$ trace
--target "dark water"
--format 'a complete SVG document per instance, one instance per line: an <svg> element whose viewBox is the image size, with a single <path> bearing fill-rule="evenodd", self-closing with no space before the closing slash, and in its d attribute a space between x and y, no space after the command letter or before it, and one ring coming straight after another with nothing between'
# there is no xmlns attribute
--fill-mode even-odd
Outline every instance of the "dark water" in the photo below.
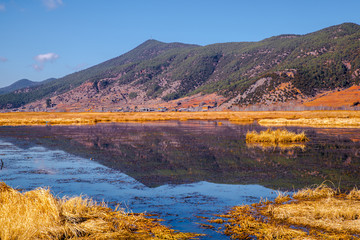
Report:
<svg viewBox="0 0 360 240"><path fill-rule="evenodd" d="M56 195L77 195L84 194L97 200L105 199L112 207L118 203L129 211L154 213L167 221L163 223L178 230L196 232L209 234L202 239L227 239L229 238L214 231L200 228L199 223L206 223L203 218L226 212L231 206L256 202L263 198L274 199L277 190L289 191L329 180L337 187L347 190L360 183L360 129L317 129L293 127L286 128L296 132L305 131L310 140L305 145L287 146L250 146L245 143L246 131L266 129L257 125L236 125L225 122L221 123L210 121L188 121L186 122L161 122L141 124L132 123L116 124L102 124L91 126L0 127L0 157L5 164L0 173L0 180L11 186L27 190L42 186L49 186Z"/></svg>

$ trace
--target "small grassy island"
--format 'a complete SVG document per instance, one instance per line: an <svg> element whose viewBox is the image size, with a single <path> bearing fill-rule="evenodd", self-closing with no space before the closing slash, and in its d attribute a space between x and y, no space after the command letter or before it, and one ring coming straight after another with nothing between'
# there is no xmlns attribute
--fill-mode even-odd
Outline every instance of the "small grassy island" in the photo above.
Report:
<svg viewBox="0 0 360 240"><path fill-rule="evenodd" d="M360 232L360 191L355 189L346 194L323 184L315 188L308 188L300 190L295 193L291 196L284 194L279 194L277 198L273 201L263 201L250 205L236 206L227 215L220 215L221 219L208 220L212 223L222 224L224 227L224 233L234 239L251 239L255 237L257 239L358 239Z"/></svg>
<svg viewBox="0 0 360 240"><path fill-rule="evenodd" d="M178 232L160 224L158 219L147 218L145 214L127 213L120 209L113 210L102 203L98 203L88 198L78 197L69 198L65 197L61 199L54 197L51 193L49 189L40 188L26 192L20 192L8 186L4 183L0 182L0 240L21 239L190 239L196 236L195 234Z"/></svg>
<svg viewBox="0 0 360 240"><path fill-rule="evenodd" d="M248 132L246 135L246 142L249 143L261 143L261 142L277 144L280 143L292 143L305 142L309 140L306 136L304 132L299 133L299 134L292 132L288 131L285 129L280 129L274 130L268 129L265 131L260 131L262 132L258 133L255 131Z"/></svg>

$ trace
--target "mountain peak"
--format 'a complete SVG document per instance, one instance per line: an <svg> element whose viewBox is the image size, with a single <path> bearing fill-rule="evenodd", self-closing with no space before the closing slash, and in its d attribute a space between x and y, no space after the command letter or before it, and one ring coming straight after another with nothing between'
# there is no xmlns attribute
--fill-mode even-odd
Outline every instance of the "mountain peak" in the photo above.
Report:
<svg viewBox="0 0 360 240"><path fill-rule="evenodd" d="M318 31L310 34L323 33L327 33L331 35L333 36L331 37L350 35L360 31L360 25L354 23L348 22L347 23L343 23L338 25L331 26Z"/></svg>
<svg viewBox="0 0 360 240"><path fill-rule="evenodd" d="M155 39L149 39L142 43L143 44L155 44L153 43L158 44L163 44L164 42L159 41Z"/></svg>
<svg viewBox="0 0 360 240"><path fill-rule="evenodd" d="M42 84L49 83L57 79L55 78L50 78L40 82L35 82L27 79L23 79L19 80L8 86L3 88L0 88L0 94L4 94L12 92L18 90L31 87L37 86Z"/></svg>
<svg viewBox="0 0 360 240"><path fill-rule="evenodd" d="M349 27L359 29L360 27L360 25L359 25L355 23L350 22L347 22L343 23L339 25L336 26Z"/></svg>
<svg viewBox="0 0 360 240"><path fill-rule="evenodd" d="M36 83L27 79L21 79L6 87L2 88L0 88L0 94L4 94L9 93L16 90L23 88L30 87L28 86L32 86Z"/></svg>
<svg viewBox="0 0 360 240"><path fill-rule="evenodd" d="M177 42L173 42L167 43L163 42L153 39L149 39L144 42L136 47L135 49L131 50L132 51L137 49L152 48L157 48L163 50L168 50L174 48L193 47L197 47L200 45L188 44Z"/></svg>

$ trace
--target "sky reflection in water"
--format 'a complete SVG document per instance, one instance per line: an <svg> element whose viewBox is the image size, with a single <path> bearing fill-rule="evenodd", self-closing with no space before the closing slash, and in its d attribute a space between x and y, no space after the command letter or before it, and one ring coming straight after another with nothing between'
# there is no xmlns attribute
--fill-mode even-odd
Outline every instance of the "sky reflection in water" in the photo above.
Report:
<svg viewBox="0 0 360 240"><path fill-rule="evenodd" d="M355 129L347 129L345 135L333 134L328 130L305 129L311 140L306 146L289 148L275 147L247 146L244 139L247 131L262 128L255 125L235 125L224 122L221 126L215 122L206 122L191 121L145 124L114 124L77 127L0 127L0 157L4 162L4 167L0 172L0 180L13 187L29 190L41 186L49 186L57 196L85 194L99 201L104 200L112 206L119 204L130 211L155 213L166 220L165 224L170 225L179 230L206 233L217 239L225 238L214 231L201 229L198 223L205 221L195 216L211 217L213 214L222 213L234 205L258 202L260 198L274 199L277 189L289 190L307 185L321 182L325 180L342 181L342 188L350 187L359 182L359 143L351 140L359 137L360 131ZM289 128L294 131L302 131L304 128Z"/></svg>

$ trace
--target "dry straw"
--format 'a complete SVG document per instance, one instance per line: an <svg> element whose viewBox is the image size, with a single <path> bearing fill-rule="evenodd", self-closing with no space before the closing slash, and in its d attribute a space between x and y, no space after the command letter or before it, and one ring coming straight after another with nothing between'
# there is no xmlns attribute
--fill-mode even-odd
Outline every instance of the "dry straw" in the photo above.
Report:
<svg viewBox="0 0 360 240"><path fill-rule="evenodd" d="M225 234L229 235L234 239L249 239L255 236L258 239L358 239L360 232L360 191L355 188L349 194L345 194L324 184L317 187L300 190L291 197L286 194L280 193L278 197L272 202L263 202L255 204L235 207L227 214L220 216L227 220L219 221L211 221L220 223L225 226Z"/></svg>
<svg viewBox="0 0 360 240"><path fill-rule="evenodd" d="M265 126L301 126L322 127L332 127L336 128L351 127L351 128L356 127L360 127L360 118L346 118L335 117L331 118L315 118L307 119L303 118L297 119L287 119L283 118L275 119L262 119L258 121L259 124Z"/></svg>
<svg viewBox="0 0 360 240"><path fill-rule="evenodd" d="M285 129L279 129L275 130L267 129L266 131L262 131L258 133L254 131L247 132L246 137L246 142L249 143L271 143L275 144L284 143L291 143L304 142L309 140L306 136L304 132L299 133L299 134L292 132L288 131Z"/></svg>
<svg viewBox="0 0 360 240"><path fill-rule="evenodd" d="M148 218L143 214L126 213L121 209L112 210L103 203L98 203L90 199L81 197L65 198L60 199L56 198L51 194L49 189L40 188L30 191L22 193L8 186L4 183L0 182L0 240L21 239L189 239L197 236L193 234L177 232L162 225L155 219Z"/></svg>
<svg viewBox="0 0 360 240"><path fill-rule="evenodd" d="M225 111L223 112L113 112L115 113L107 112L22 112L0 113L0 125L44 125L49 124L53 125L58 124L64 125L71 124L79 124L83 125L107 122L136 122L155 121L178 120L228 120L237 124L249 124L256 120L259 124L268 125L301 125L316 126L320 127L324 126L329 127L335 126L348 127L360 127L360 111L264 111L250 112L246 111L240 112L233 112Z"/></svg>

